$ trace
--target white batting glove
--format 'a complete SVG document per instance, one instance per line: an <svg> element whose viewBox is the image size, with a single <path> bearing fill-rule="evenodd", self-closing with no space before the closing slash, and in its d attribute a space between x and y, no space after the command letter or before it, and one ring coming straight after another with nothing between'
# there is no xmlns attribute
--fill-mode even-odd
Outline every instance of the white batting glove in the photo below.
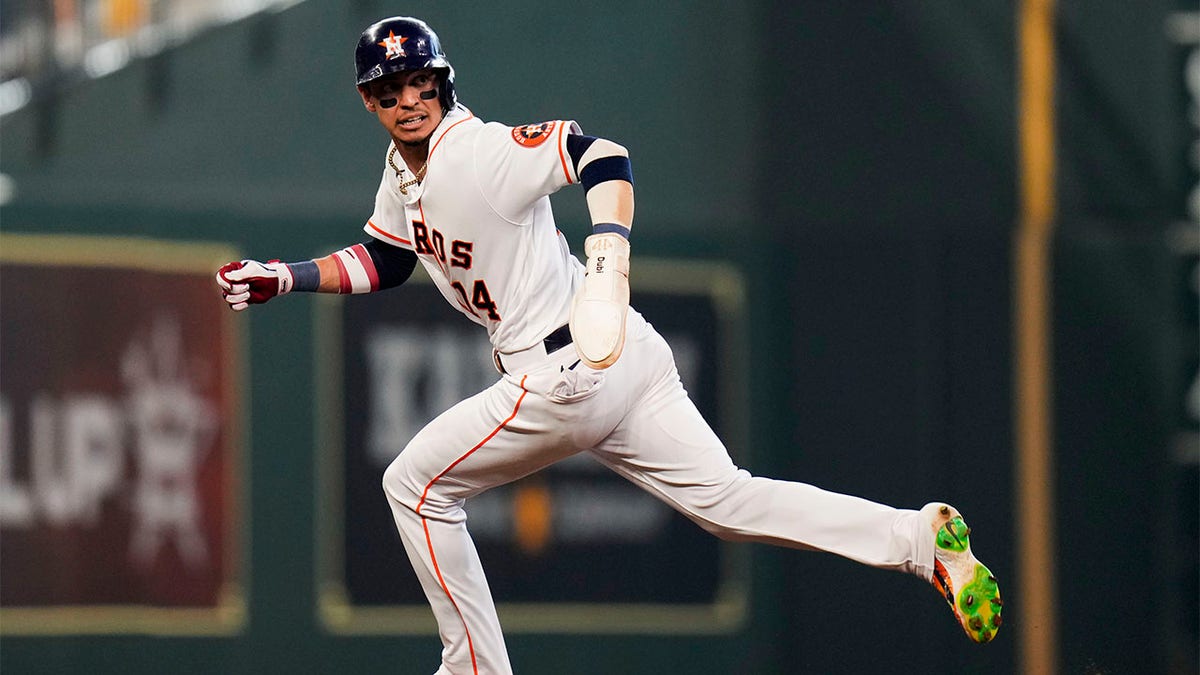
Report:
<svg viewBox="0 0 1200 675"><path fill-rule="evenodd" d="M278 295L286 294L292 290L294 283L292 274L287 265L275 260L265 263L252 260L244 260L227 263L219 269L215 278L222 291L223 298L235 312L244 310L251 304L261 304Z"/></svg>
<svg viewBox="0 0 1200 675"><path fill-rule="evenodd" d="M596 369L604 369L616 362L622 352L625 338L625 321L629 303L629 285L628 281L630 249L629 241L615 232L590 235L585 241L584 251L587 257L586 275L573 303L569 322L570 330L577 353L585 364Z"/></svg>

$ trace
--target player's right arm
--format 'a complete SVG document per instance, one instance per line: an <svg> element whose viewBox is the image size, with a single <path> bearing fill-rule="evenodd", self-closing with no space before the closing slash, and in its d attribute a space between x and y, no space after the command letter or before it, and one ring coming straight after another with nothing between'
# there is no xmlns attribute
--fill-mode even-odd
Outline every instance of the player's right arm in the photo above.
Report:
<svg viewBox="0 0 1200 675"><path fill-rule="evenodd" d="M224 299L234 311L242 311L252 304L262 304L274 297L294 291L332 293L367 293L399 286L407 280L414 269L417 258L413 251L372 239L366 242L350 246L318 259L292 263L273 261L265 263L253 260L233 261L221 267L215 276Z"/></svg>

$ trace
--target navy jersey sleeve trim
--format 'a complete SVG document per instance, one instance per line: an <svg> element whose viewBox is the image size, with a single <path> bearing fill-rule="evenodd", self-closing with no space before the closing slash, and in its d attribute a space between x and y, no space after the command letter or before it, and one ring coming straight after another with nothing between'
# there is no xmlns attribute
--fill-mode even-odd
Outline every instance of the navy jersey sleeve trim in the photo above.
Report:
<svg viewBox="0 0 1200 675"><path fill-rule="evenodd" d="M566 144L568 154L572 161L573 167L577 170L584 154L596 139L595 137L578 134L568 134Z"/></svg>

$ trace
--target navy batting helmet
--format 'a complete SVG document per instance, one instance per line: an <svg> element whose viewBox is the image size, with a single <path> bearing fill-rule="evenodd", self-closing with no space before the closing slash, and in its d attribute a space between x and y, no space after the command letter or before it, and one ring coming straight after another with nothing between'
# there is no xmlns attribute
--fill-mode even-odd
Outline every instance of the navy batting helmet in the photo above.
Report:
<svg viewBox="0 0 1200 675"><path fill-rule="evenodd" d="M362 34L356 47L355 56L358 86L392 73L430 68L438 72L441 78L439 97L442 106L447 109L453 108L456 102L454 86L454 70L446 58L437 35L424 21L410 17L389 17L369 26Z"/></svg>

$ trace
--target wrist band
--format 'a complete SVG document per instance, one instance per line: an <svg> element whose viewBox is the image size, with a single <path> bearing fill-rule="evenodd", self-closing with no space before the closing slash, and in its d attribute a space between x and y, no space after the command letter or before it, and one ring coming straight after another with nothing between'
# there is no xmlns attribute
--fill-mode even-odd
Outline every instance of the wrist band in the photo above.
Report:
<svg viewBox="0 0 1200 675"><path fill-rule="evenodd" d="M293 275L294 291L314 292L318 290L320 279L320 271L315 261L310 260L305 262L289 263L286 265Z"/></svg>
<svg viewBox="0 0 1200 675"><path fill-rule="evenodd" d="M629 228L615 223L600 223L593 226L593 234L612 233L618 234L627 240L629 239L631 233Z"/></svg>

